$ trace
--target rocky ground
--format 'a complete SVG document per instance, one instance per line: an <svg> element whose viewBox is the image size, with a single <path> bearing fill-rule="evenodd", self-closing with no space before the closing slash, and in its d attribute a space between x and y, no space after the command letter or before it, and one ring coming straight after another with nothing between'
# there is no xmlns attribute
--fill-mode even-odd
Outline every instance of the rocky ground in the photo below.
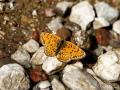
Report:
<svg viewBox="0 0 120 90"><path fill-rule="evenodd" d="M120 0L0 0L0 67L1 65L0 72L0 90L120 90L120 17ZM44 52L44 46L42 46L40 39L39 41L40 33L44 31L52 33L57 35L64 39L72 42L81 48L86 52L86 57L80 60L67 63L60 62L56 57L51 57L47 56Z"/></svg>

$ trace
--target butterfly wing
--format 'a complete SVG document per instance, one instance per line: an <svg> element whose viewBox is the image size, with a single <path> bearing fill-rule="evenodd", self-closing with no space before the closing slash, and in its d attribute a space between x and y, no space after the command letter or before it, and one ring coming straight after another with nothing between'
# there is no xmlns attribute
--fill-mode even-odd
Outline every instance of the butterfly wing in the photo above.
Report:
<svg viewBox="0 0 120 90"><path fill-rule="evenodd" d="M43 31L40 35L40 38L41 42L44 46L45 50L45 54L48 56L55 56L57 52L57 50L61 42L61 38L56 35L44 32Z"/></svg>
<svg viewBox="0 0 120 90"><path fill-rule="evenodd" d="M86 54L85 53L83 50L71 42L67 41L66 41L61 48L57 55L58 60L59 60L63 62L69 62L71 60L77 60L82 58L85 57Z"/></svg>

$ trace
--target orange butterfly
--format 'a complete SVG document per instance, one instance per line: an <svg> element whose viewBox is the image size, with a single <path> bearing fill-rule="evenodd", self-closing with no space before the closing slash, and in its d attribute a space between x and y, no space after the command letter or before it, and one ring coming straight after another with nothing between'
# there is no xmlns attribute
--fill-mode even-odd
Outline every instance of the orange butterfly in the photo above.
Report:
<svg viewBox="0 0 120 90"><path fill-rule="evenodd" d="M67 41L64 41L63 43L63 41L59 36L52 34L44 32L43 31L40 35L40 39L42 44L44 45L45 49L45 54L48 56L52 56L50 57L57 56L57 59L63 62L69 62L71 60L77 60L82 58L86 56L85 52L80 48L71 42Z"/></svg>

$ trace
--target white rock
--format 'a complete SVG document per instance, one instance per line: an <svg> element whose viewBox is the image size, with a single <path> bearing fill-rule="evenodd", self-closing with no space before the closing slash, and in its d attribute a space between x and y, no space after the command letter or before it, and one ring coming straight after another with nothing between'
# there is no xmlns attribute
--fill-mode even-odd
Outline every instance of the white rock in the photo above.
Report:
<svg viewBox="0 0 120 90"><path fill-rule="evenodd" d="M73 35L73 38L75 42L76 42L78 46L85 49L90 48L90 38L87 32L82 30L78 30L80 31L76 31Z"/></svg>
<svg viewBox="0 0 120 90"><path fill-rule="evenodd" d="M114 31L119 34L120 34L120 20L116 21L113 25L113 31Z"/></svg>
<svg viewBox="0 0 120 90"><path fill-rule="evenodd" d="M26 43L23 45L23 48L29 52L32 53L36 52L39 48L39 43L36 41L32 39L30 40Z"/></svg>
<svg viewBox="0 0 120 90"><path fill-rule="evenodd" d="M80 25L82 30L86 30L88 25L89 25L89 23L93 21L95 17L95 14L92 6L89 2L85 1L83 1L79 3L72 7L72 9L69 19L70 21L75 23L79 25Z"/></svg>
<svg viewBox="0 0 120 90"><path fill-rule="evenodd" d="M32 16L37 16L37 10L33 10L32 12Z"/></svg>
<svg viewBox="0 0 120 90"><path fill-rule="evenodd" d="M116 9L112 7L108 4L104 2L99 2L95 4L95 9L97 13L97 16L100 17L104 18L105 19L110 23L112 23L117 19L119 15L119 11Z"/></svg>
<svg viewBox="0 0 120 90"><path fill-rule="evenodd" d="M72 6L73 4L73 2L63 1L58 3L57 2L56 8L60 9L63 13L64 14L68 8Z"/></svg>
<svg viewBox="0 0 120 90"><path fill-rule="evenodd" d="M53 80L51 82L52 86L52 90L66 90L64 86L60 81L55 78L53 78Z"/></svg>
<svg viewBox="0 0 120 90"><path fill-rule="evenodd" d="M0 11L3 11L3 7L4 9L5 4L0 2Z"/></svg>
<svg viewBox="0 0 120 90"><path fill-rule="evenodd" d="M60 62L59 59L58 61L56 57L48 57L45 61L42 66L42 69L48 74L52 74L56 72L60 69L61 69L62 65L63 67L63 62Z"/></svg>
<svg viewBox="0 0 120 90"><path fill-rule="evenodd" d="M44 51L44 47L40 47L33 55L31 59L32 60L30 60L33 65L39 65L43 64L43 62L49 57L45 55Z"/></svg>
<svg viewBox="0 0 120 90"><path fill-rule="evenodd" d="M42 81L37 84L33 89L34 90L50 90L49 86L50 87L51 86L50 82L46 80L47 81Z"/></svg>
<svg viewBox="0 0 120 90"><path fill-rule="evenodd" d="M52 31L53 34L56 34L57 30L63 27L62 22L60 17L56 17L58 18L53 18L52 21L51 21L47 24L48 28Z"/></svg>
<svg viewBox="0 0 120 90"><path fill-rule="evenodd" d="M30 66L30 56L28 52L23 48L21 47L20 46L16 52L15 50L15 53L11 55L11 58L16 61L22 65L26 65L24 66L28 67Z"/></svg>
<svg viewBox="0 0 120 90"><path fill-rule="evenodd" d="M106 53L101 55L98 57L98 61L93 68L93 69L96 74L96 75L105 80L111 82L115 82L120 80L120 63L119 65L120 59L120 54L118 54L118 52L112 51L113 50L106 52ZM120 53L120 49L119 52Z"/></svg>
<svg viewBox="0 0 120 90"><path fill-rule="evenodd" d="M106 19L99 17L100 18L95 18L95 21L93 23L93 27L94 29L98 29L109 26L110 25L108 21Z"/></svg>
<svg viewBox="0 0 120 90"><path fill-rule="evenodd" d="M3 66L0 68L0 90L28 90L30 86L29 85L29 79L28 78L25 74L25 72L23 68L21 68L23 67L17 64L7 64Z"/></svg>
<svg viewBox="0 0 120 90"><path fill-rule="evenodd" d="M67 72L72 71L75 69L83 69L83 64L81 62L77 62L73 64L66 65L63 71L63 72Z"/></svg>
<svg viewBox="0 0 120 90"><path fill-rule="evenodd" d="M63 73L63 75L62 80L65 85L71 90L101 90L99 86L99 83L92 77L91 76L89 73L86 73L79 69L73 69L73 70L66 72Z"/></svg>

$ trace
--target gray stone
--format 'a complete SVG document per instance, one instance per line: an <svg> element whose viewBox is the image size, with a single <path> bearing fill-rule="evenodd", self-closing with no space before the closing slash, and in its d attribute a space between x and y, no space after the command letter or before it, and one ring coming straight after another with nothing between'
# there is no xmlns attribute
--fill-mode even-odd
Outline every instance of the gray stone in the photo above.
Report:
<svg viewBox="0 0 120 90"><path fill-rule="evenodd" d="M7 64L1 67L0 70L0 90L28 90L30 86L29 83L30 83L28 78L25 73L24 68L23 70L22 66L19 65L14 63L15 64Z"/></svg>
<svg viewBox="0 0 120 90"><path fill-rule="evenodd" d="M75 23L79 25L79 27L80 25L82 30L86 30L88 26L90 23L91 22L94 20L95 16L95 15L92 5L87 1L84 1L80 2L74 6L73 5L72 9L69 19L70 21Z"/></svg>

